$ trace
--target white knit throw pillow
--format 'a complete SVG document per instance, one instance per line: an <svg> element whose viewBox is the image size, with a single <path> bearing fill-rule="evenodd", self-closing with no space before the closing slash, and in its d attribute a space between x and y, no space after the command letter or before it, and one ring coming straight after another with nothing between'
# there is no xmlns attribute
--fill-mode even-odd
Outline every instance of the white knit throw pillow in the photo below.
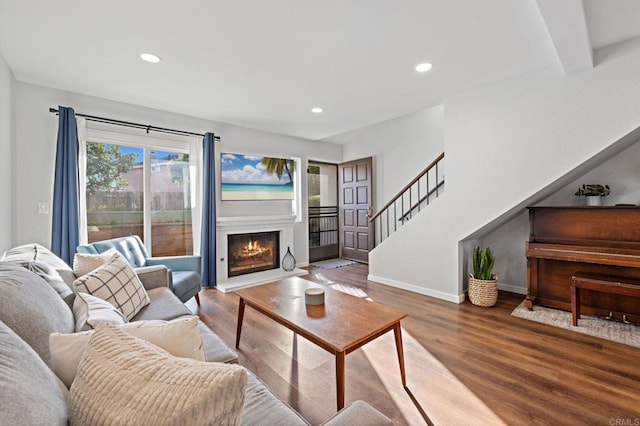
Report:
<svg viewBox="0 0 640 426"><path fill-rule="evenodd" d="M99 325L91 337L87 351L81 362L70 392L69 412L72 425L97 424L172 425L240 425L243 407L247 375L243 367L230 364L204 362L175 357L152 344L132 336L110 324L104 323Z"/></svg>
<svg viewBox="0 0 640 426"><path fill-rule="evenodd" d="M179 357L205 361L203 342L198 330L198 316L176 318L170 321L156 320L137 321L117 326L121 329L134 336L154 344L175 356ZM49 337L49 346L52 369L69 389L75 376L82 357L87 349L93 330L69 334L51 333Z"/></svg>
<svg viewBox="0 0 640 426"><path fill-rule="evenodd" d="M119 253L114 247L100 254L77 253L74 255L73 266L73 272L76 277L81 277L109 262L115 254Z"/></svg>
<svg viewBox="0 0 640 426"><path fill-rule="evenodd" d="M118 309L130 320L145 306L150 303L150 299L143 285L125 258L117 253L106 264L75 280L73 284L73 289L75 293L84 292L109 302Z"/></svg>

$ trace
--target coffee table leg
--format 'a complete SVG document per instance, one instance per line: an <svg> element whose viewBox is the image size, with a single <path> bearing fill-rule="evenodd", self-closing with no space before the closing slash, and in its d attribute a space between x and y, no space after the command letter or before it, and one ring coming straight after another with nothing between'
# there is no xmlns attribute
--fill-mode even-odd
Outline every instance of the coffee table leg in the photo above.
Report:
<svg viewBox="0 0 640 426"><path fill-rule="evenodd" d="M345 352L338 352L336 355L336 374L337 396L337 407L338 411L344 407L345 385Z"/></svg>
<svg viewBox="0 0 640 426"><path fill-rule="evenodd" d="M245 303L243 298L240 298L239 301L238 318L237 323L237 327L236 342L235 346L237 350L239 347L239 343L240 339L244 313Z"/></svg>
<svg viewBox="0 0 640 426"><path fill-rule="evenodd" d="M406 388L406 379L404 361L403 345L402 341L400 321L395 326L394 331L397 351L399 362L401 377L402 383Z"/></svg>

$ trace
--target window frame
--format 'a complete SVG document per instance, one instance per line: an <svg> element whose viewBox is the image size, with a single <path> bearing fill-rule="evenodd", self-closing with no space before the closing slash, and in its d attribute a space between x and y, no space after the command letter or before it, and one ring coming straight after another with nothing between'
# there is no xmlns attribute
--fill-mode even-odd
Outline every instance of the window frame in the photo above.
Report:
<svg viewBox="0 0 640 426"><path fill-rule="evenodd" d="M84 154L84 161L80 165L83 169L81 175L79 191L82 195L80 199L80 214L86 224L87 209L86 196L86 151L86 143L95 143L124 146L143 149L143 192L144 196L143 219L143 239L144 245L148 252L152 254L152 229L151 206L152 197L147 194L151 189L151 150L172 151L186 154L190 154L190 141L188 137L179 135L149 134L141 130L124 128L121 132L102 129L100 123L87 122L83 137L80 138L81 150ZM81 238L86 242L88 238L86 225ZM202 173L198 169L197 174Z"/></svg>

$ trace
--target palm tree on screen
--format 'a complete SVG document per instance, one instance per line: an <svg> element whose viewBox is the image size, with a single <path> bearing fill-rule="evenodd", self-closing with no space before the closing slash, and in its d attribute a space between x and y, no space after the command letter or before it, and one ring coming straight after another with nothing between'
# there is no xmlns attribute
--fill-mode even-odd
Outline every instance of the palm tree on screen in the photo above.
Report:
<svg viewBox="0 0 640 426"><path fill-rule="evenodd" d="M286 173L289 179L288 185L293 185L293 179L294 161L290 159L282 159L278 158L262 157L261 163L265 168L267 174L271 175L275 173L279 180L282 178L283 173L287 172Z"/></svg>

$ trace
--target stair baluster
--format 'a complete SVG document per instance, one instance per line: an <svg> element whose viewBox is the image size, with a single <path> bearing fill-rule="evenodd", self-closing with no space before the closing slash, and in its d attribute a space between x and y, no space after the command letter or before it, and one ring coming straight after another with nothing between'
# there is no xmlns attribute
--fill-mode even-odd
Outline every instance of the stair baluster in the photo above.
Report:
<svg viewBox="0 0 640 426"><path fill-rule="evenodd" d="M369 219L375 226L375 245L378 245L414 216L414 210L416 214L421 211L423 203L428 206L431 201L439 196L444 189L444 175L440 173L441 168L444 164L444 153L442 153L421 172L381 209ZM422 197L421 185L421 181L425 181L426 194ZM390 226L390 209L393 209L393 227ZM430 175L435 178L433 188L430 187ZM413 203L413 191L417 191L417 201ZM408 206L405 211L405 195L408 199ZM400 216L398 219L398 206L400 209ZM386 227L386 233L383 231Z"/></svg>

